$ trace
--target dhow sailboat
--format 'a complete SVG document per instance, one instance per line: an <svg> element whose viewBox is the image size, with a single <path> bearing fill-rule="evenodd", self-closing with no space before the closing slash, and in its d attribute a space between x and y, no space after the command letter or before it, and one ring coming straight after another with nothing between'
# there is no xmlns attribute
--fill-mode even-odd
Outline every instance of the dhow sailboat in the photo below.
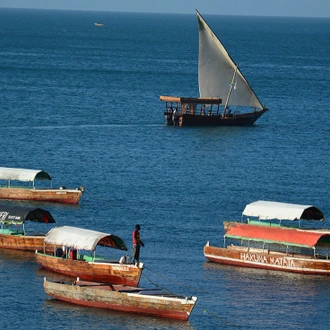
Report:
<svg viewBox="0 0 330 330"><path fill-rule="evenodd" d="M234 62L225 48L198 11L196 10L198 22L199 34L198 80L199 84L199 98L167 96L160 96L160 100L165 102L166 109L164 113L167 125L190 126L233 126L252 125L263 114L269 109L262 105L257 96L235 62Z"/></svg>

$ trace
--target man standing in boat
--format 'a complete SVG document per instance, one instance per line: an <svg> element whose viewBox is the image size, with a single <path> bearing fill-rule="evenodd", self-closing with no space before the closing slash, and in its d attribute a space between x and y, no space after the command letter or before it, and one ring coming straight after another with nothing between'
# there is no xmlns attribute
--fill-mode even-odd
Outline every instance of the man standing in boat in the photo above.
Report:
<svg viewBox="0 0 330 330"><path fill-rule="evenodd" d="M141 241L140 236L139 229L140 231L140 225L138 224L136 224L135 229L132 234L133 246L133 263L137 262L138 264L139 262L140 250L140 246L144 246L144 243Z"/></svg>

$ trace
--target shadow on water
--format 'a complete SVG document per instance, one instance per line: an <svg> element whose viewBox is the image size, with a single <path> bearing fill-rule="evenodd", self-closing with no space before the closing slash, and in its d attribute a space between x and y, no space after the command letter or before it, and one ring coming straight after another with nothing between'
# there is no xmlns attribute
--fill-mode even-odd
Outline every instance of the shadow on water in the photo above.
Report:
<svg viewBox="0 0 330 330"><path fill-rule="evenodd" d="M220 300L221 304L222 317L234 324L236 320L240 320L237 325L247 328L255 328L292 327L293 319L300 318L300 324L312 324L319 321L310 319L308 315L317 315L320 311L320 306L316 306L315 302L326 299L329 292L330 277L317 275L306 275L287 272L266 270L223 265L211 262L204 262L203 266L205 283L213 283L212 288L207 289L214 294L208 294L201 296L205 310L216 311ZM280 303L282 307L274 312L273 307ZM253 314L246 313L250 308ZM308 306L308 314L306 314L306 306ZM272 310L272 313L266 312Z"/></svg>
<svg viewBox="0 0 330 330"><path fill-rule="evenodd" d="M36 262L35 253L31 251L25 251L6 249L0 249L0 263L1 261L1 260L13 262L23 262L21 263L30 262Z"/></svg>
<svg viewBox="0 0 330 330"><path fill-rule="evenodd" d="M34 201L26 201L6 200L0 200L1 207L2 206L8 205L13 206L25 206L39 208L45 209L52 208L69 208L67 209L74 208L80 208L80 204L74 204L58 203L54 202Z"/></svg>
<svg viewBox="0 0 330 330"><path fill-rule="evenodd" d="M120 312L104 309L80 306L54 299L46 299L44 303L43 308L46 314L54 315L60 320L61 318L64 323L71 324L74 318L76 327L85 325L89 323L92 318L93 322L93 329L105 322L113 329L129 329L133 327L136 329L178 329L187 330L194 329L188 321L182 321L135 314Z"/></svg>
<svg viewBox="0 0 330 330"><path fill-rule="evenodd" d="M324 286L328 287L330 282L330 276L315 275L301 274L282 271L278 271L240 267L229 265L224 265L206 261L203 266L205 277L209 280L221 280L224 284L226 281L235 287L239 286L248 288L252 286L254 288L266 286L269 292L273 289L278 292L276 286L280 284L283 290L291 288L295 288L300 291L305 293L309 292L312 293L319 288Z"/></svg>
<svg viewBox="0 0 330 330"><path fill-rule="evenodd" d="M59 281L67 283L73 283L76 279L76 277L66 276L68 275L59 274L43 268L39 267L35 272L36 276L39 277L46 278L53 281Z"/></svg>

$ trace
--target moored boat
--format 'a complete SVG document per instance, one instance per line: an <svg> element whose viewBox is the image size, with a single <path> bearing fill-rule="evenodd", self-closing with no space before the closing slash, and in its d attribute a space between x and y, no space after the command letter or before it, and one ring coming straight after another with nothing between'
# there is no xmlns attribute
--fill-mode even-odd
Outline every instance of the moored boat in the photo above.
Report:
<svg viewBox="0 0 330 330"><path fill-rule="evenodd" d="M79 277L83 280L90 281L107 282L132 286L138 286L139 281L143 270L143 263L134 264L128 263L128 256L123 256L117 260L111 260L105 257L100 257L96 255L96 250L97 246L110 247L118 250L127 251L127 248L124 242L120 237L110 234L81 228L66 226L52 228L45 237L45 245L54 247L52 253L47 253L47 251L40 252L36 251L36 255L37 261L41 267L62 274L74 277ZM60 246L64 247L64 251L59 247Z"/></svg>
<svg viewBox="0 0 330 330"><path fill-rule="evenodd" d="M172 294L164 290L143 289L134 287L105 283L85 282L78 279L73 283L66 284L62 282L56 282L50 281L45 278L44 283L45 292L52 297L64 301L84 306L103 308L118 311L142 314L175 319L184 320L188 319L197 301L197 297L186 297Z"/></svg>
<svg viewBox="0 0 330 330"><path fill-rule="evenodd" d="M77 204L81 198L85 188L81 186L75 189L69 189L63 186L59 188L47 187L35 187L35 181L48 181L52 182L52 179L48 173L42 170L14 168L0 167L0 182L5 182L0 185L0 199L17 200L26 200L37 201L54 202L72 204Z"/></svg>
<svg viewBox="0 0 330 330"><path fill-rule="evenodd" d="M308 274L330 275L330 229L324 228L325 216L320 209L312 205L294 204L259 200L246 205L242 213L241 222L227 221L223 223L225 231L223 247L213 246L208 242L204 247L204 256L211 261L223 264L245 267L284 271Z"/></svg>
<svg viewBox="0 0 330 330"><path fill-rule="evenodd" d="M209 242L204 246L204 255L208 260L219 263L236 266L274 270L278 270L305 274L322 275L330 275L330 230L319 230L303 229L275 226L264 226L233 222L224 222L226 232L224 236L224 243L223 247L211 246Z"/></svg>
<svg viewBox="0 0 330 330"><path fill-rule="evenodd" d="M42 250L44 247L44 243L45 233L40 231L26 231L25 226L26 221L45 224L56 223L50 212L42 209L24 206L13 206L1 204L0 207L0 221L1 225L0 234L0 248L29 251Z"/></svg>
<svg viewBox="0 0 330 330"><path fill-rule="evenodd" d="M165 102L166 109L164 113L167 125L189 126L196 125L203 126L235 126L252 125L263 114L268 110L260 101L236 63L232 59L223 45L197 10L197 14L199 33L199 47L198 68L199 98L160 96L160 100Z"/></svg>

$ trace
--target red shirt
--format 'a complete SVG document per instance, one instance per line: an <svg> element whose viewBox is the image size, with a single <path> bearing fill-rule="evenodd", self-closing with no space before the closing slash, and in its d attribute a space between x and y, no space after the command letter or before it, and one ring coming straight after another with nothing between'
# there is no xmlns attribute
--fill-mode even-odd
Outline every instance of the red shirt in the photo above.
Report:
<svg viewBox="0 0 330 330"><path fill-rule="evenodd" d="M138 230L137 229L133 231L132 236L133 244L140 244L140 234Z"/></svg>

